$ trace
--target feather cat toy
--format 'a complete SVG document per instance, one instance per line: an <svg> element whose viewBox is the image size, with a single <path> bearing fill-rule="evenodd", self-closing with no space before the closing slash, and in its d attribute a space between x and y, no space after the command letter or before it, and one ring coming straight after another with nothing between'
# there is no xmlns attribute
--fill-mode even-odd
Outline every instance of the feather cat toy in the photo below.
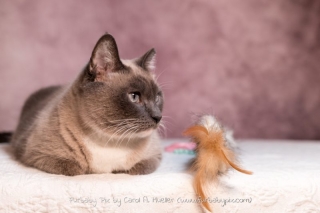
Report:
<svg viewBox="0 0 320 213"><path fill-rule="evenodd" d="M223 128L215 118L215 117L208 115L202 116L197 124L187 129L183 134L190 137L197 143L196 150L197 154L192 166L195 173L194 180L194 187L195 191L202 200L202 204L208 211L212 211L207 201L206 200L206 196L203 190L203 186L209 181L218 181L219 175L226 173L229 168L233 168L238 171L247 174L252 174L252 172L243 169L237 165L237 159L234 150L237 147L232 137L231 132L225 131Z"/></svg>

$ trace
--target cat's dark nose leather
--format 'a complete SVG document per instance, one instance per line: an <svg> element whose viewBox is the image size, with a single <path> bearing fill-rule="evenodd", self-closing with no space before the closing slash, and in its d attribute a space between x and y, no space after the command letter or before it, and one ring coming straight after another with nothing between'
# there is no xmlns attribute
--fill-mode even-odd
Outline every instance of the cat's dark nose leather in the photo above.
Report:
<svg viewBox="0 0 320 213"><path fill-rule="evenodd" d="M154 121L158 124L162 118L162 116L160 115L154 115L152 116L151 116Z"/></svg>
<svg viewBox="0 0 320 213"><path fill-rule="evenodd" d="M148 109L150 110L149 113L150 117L153 119L156 124L158 124L162 118L162 113L160 109L156 106L152 105L154 106L150 105L152 106Z"/></svg>

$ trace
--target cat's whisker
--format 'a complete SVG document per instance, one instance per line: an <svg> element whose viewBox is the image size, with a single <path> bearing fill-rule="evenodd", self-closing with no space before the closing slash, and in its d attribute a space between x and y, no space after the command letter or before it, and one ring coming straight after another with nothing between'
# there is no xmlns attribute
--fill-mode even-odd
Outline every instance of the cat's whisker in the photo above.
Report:
<svg viewBox="0 0 320 213"><path fill-rule="evenodd" d="M172 88L173 84L171 83L162 83L158 85L161 89L168 89Z"/></svg>
<svg viewBox="0 0 320 213"><path fill-rule="evenodd" d="M173 126L173 124L171 122L164 119L163 120L162 119L160 123L162 123L166 126Z"/></svg>
<svg viewBox="0 0 320 213"><path fill-rule="evenodd" d="M110 123L116 123L120 121L120 122L133 121L138 120L134 118L128 118L130 119L125 119L111 120L107 122Z"/></svg>
<svg viewBox="0 0 320 213"><path fill-rule="evenodd" d="M169 133L167 132L171 132L171 129L167 127L169 126L167 122L163 121L161 128L163 128L166 134ZM166 135L166 136L167 136L168 135Z"/></svg>
<svg viewBox="0 0 320 213"><path fill-rule="evenodd" d="M157 70L158 73L160 74L156 75L156 79L154 80L158 81L159 77L162 77L160 76L168 70L168 65L167 67L162 69L161 71L159 70ZM159 73L159 72L160 72L161 73Z"/></svg>
<svg viewBox="0 0 320 213"><path fill-rule="evenodd" d="M124 132L122 134L118 140L117 143L116 148L119 144L119 147L123 141L128 133L130 133L130 130L135 127L131 127L129 128Z"/></svg>
<svg viewBox="0 0 320 213"><path fill-rule="evenodd" d="M103 131L108 130L112 130L116 128L121 127L120 125L113 125L111 127L111 125L100 129Z"/></svg>
<svg viewBox="0 0 320 213"><path fill-rule="evenodd" d="M132 132L126 144L126 148L128 145L128 144L130 141L133 135L135 135L139 130L138 125L136 129L136 130Z"/></svg>
<svg viewBox="0 0 320 213"><path fill-rule="evenodd" d="M127 136L129 136L127 141L126 146L127 146L129 142L130 142L132 137L135 133L139 131L139 126L137 125L133 128L131 129L133 130L131 130L129 135Z"/></svg>
<svg viewBox="0 0 320 213"><path fill-rule="evenodd" d="M162 118L165 119L169 119L173 120L173 118L172 117L163 115Z"/></svg>
<svg viewBox="0 0 320 213"><path fill-rule="evenodd" d="M134 126L130 127L128 130L127 128L127 132L126 130L122 135L119 140L119 147L123 141L126 137L126 135L127 137L129 133L130 134L132 129L138 128L136 127L138 126Z"/></svg>
<svg viewBox="0 0 320 213"><path fill-rule="evenodd" d="M162 123L160 123L159 126L158 131L159 129L160 134L164 136L165 137L167 137L167 131L166 126Z"/></svg>
<svg viewBox="0 0 320 213"><path fill-rule="evenodd" d="M126 124L128 122L133 122L137 120L138 119L118 119L120 120L115 120L104 122L99 123L102 124L117 125Z"/></svg>
<svg viewBox="0 0 320 213"><path fill-rule="evenodd" d="M161 137L165 137L165 133L161 130L163 129L161 129L159 127L158 132Z"/></svg>
<svg viewBox="0 0 320 213"><path fill-rule="evenodd" d="M113 133L107 142L106 142L104 146L108 146L106 145L110 142L109 141L113 140L111 139L126 128L124 127L121 128Z"/></svg>
<svg viewBox="0 0 320 213"><path fill-rule="evenodd" d="M159 86L164 85L173 85L174 83L174 81L162 81L164 82L159 82L158 84Z"/></svg>
<svg viewBox="0 0 320 213"><path fill-rule="evenodd" d="M167 129L166 128L166 127L164 123L165 122L160 122L159 124L159 128Z"/></svg>
<svg viewBox="0 0 320 213"><path fill-rule="evenodd" d="M164 70L162 71L157 75L155 77L155 81L158 82L158 80L165 71Z"/></svg>

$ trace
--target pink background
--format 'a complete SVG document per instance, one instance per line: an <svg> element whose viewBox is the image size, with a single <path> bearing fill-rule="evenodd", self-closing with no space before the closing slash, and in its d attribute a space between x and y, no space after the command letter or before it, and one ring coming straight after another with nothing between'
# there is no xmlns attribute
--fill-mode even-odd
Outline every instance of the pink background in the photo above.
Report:
<svg viewBox="0 0 320 213"><path fill-rule="evenodd" d="M166 99L164 115L168 116L167 121L167 137L181 137L181 132L192 123L194 114L213 113L228 126L234 129L237 138L267 138L320 139L320 0L286 0L280 1L258 0L169 0L153 1L143 0L121 1L89 1L67 0L62 1L24 0L10 1L0 0L0 131L13 130L16 126L20 110L24 101L31 92L42 87L72 81L89 59L93 47L98 38L105 32L113 34L117 41L121 58L132 58L141 55L152 47L156 47L158 60L156 73L160 76L159 81L163 84Z"/></svg>

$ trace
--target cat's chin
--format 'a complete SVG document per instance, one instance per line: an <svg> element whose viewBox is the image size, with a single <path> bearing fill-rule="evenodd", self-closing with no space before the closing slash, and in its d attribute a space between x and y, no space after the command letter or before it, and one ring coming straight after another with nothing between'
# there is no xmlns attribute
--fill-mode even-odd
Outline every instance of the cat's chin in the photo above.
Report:
<svg viewBox="0 0 320 213"><path fill-rule="evenodd" d="M146 130L136 133L135 132L135 137L142 138L148 137L152 135L152 133L156 130L152 128L147 130Z"/></svg>

